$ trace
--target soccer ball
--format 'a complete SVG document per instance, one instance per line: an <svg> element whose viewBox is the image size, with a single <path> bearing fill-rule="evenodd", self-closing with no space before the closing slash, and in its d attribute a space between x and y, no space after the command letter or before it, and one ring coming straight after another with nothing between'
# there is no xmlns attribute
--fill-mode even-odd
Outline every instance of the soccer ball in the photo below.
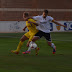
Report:
<svg viewBox="0 0 72 72"><path fill-rule="evenodd" d="M32 43L28 46L32 49L36 49L37 48L37 44L36 43Z"/></svg>

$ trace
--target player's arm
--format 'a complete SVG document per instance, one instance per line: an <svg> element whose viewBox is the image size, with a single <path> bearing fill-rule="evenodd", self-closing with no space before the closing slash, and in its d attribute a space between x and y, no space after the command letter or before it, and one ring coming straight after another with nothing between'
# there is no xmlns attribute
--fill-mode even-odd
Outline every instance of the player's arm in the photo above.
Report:
<svg viewBox="0 0 72 72"><path fill-rule="evenodd" d="M66 26L61 24L54 20L51 21L56 24L61 26L66 27Z"/></svg>
<svg viewBox="0 0 72 72"><path fill-rule="evenodd" d="M28 23L32 24L32 23L36 25L37 27L39 24L35 22L28 21Z"/></svg>
<svg viewBox="0 0 72 72"><path fill-rule="evenodd" d="M28 21L28 19L33 19L31 16L23 19L25 20L23 21Z"/></svg>
<svg viewBox="0 0 72 72"><path fill-rule="evenodd" d="M25 32L25 30L27 27L26 25L23 29Z"/></svg>
<svg viewBox="0 0 72 72"><path fill-rule="evenodd" d="M37 20L41 17L39 16L32 16L34 17L30 16L26 18L24 18L24 21L28 21L28 19L32 19Z"/></svg>

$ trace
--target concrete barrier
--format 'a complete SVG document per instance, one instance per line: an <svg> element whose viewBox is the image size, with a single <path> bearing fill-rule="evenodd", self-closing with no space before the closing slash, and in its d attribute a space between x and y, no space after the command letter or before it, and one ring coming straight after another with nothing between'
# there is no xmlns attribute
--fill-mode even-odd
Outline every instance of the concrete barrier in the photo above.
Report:
<svg viewBox="0 0 72 72"><path fill-rule="evenodd" d="M0 33L11 33L20 32L24 32L23 29L26 25L25 22L26 21L0 21ZM72 31L72 21L57 21L60 23L67 26L67 28L65 28L61 26L57 25L53 23L49 23L51 24L51 28L52 32L57 32L68 31ZM28 31L28 29L25 30Z"/></svg>

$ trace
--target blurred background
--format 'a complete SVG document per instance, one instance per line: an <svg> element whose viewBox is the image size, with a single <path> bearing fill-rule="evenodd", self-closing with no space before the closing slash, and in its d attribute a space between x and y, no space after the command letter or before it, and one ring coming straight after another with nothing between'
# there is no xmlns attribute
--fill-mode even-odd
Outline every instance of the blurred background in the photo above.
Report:
<svg viewBox="0 0 72 72"><path fill-rule="evenodd" d="M54 25L54 27L52 23L51 25L52 29L50 30L55 31L67 31L65 30L70 31L72 30L72 21L71 23L72 19L72 0L0 0L0 30L1 34L3 31L3 33L8 32L23 32L22 30L25 25L25 22L21 22L23 21L23 16L22 18L23 12L27 12L26 11L30 13L31 16L41 15L43 10L46 9L48 9L49 13L50 17L51 16L56 20L62 23L63 24L67 25L67 29L63 29L62 27L60 28L61 27Z"/></svg>
<svg viewBox="0 0 72 72"><path fill-rule="evenodd" d="M43 9L48 9L49 11L49 15L53 16L56 20L64 20L62 21L68 20L72 20L72 0L0 0L0 20L3 21L23 21L22 15L24 11L29 11L33 17L34 16L37 15L42 14Z"/></svg>

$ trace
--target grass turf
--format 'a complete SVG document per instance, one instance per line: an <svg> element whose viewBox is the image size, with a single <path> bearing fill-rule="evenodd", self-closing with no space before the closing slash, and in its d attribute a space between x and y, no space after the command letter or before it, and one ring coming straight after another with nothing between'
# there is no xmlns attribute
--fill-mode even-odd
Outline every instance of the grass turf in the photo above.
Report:
<svg viewBox="0 0 72 72"><path fill-rule="evenodd" d="M25 41L22 47L21 51L19 55L12 54L10 51L16 49L17 46L19 42L20 37L24 34L22 33L18 33L14 34L16 33L2 34L1 32L0 37L0 72L25 72L23 71L28 72L72 72L72 32L61 32L59 33L51 33L51 34L53 41L57 47L57 51L55 55L52 54L52 48L48 46L45 39L43 38L42 38L36 42L40 48L39 55L37 56L35 55L35 51L32 50L31 54L29 55L22 55L22 52L26 50L27 50L27 49L26 45L27 41Z"/></svg>

